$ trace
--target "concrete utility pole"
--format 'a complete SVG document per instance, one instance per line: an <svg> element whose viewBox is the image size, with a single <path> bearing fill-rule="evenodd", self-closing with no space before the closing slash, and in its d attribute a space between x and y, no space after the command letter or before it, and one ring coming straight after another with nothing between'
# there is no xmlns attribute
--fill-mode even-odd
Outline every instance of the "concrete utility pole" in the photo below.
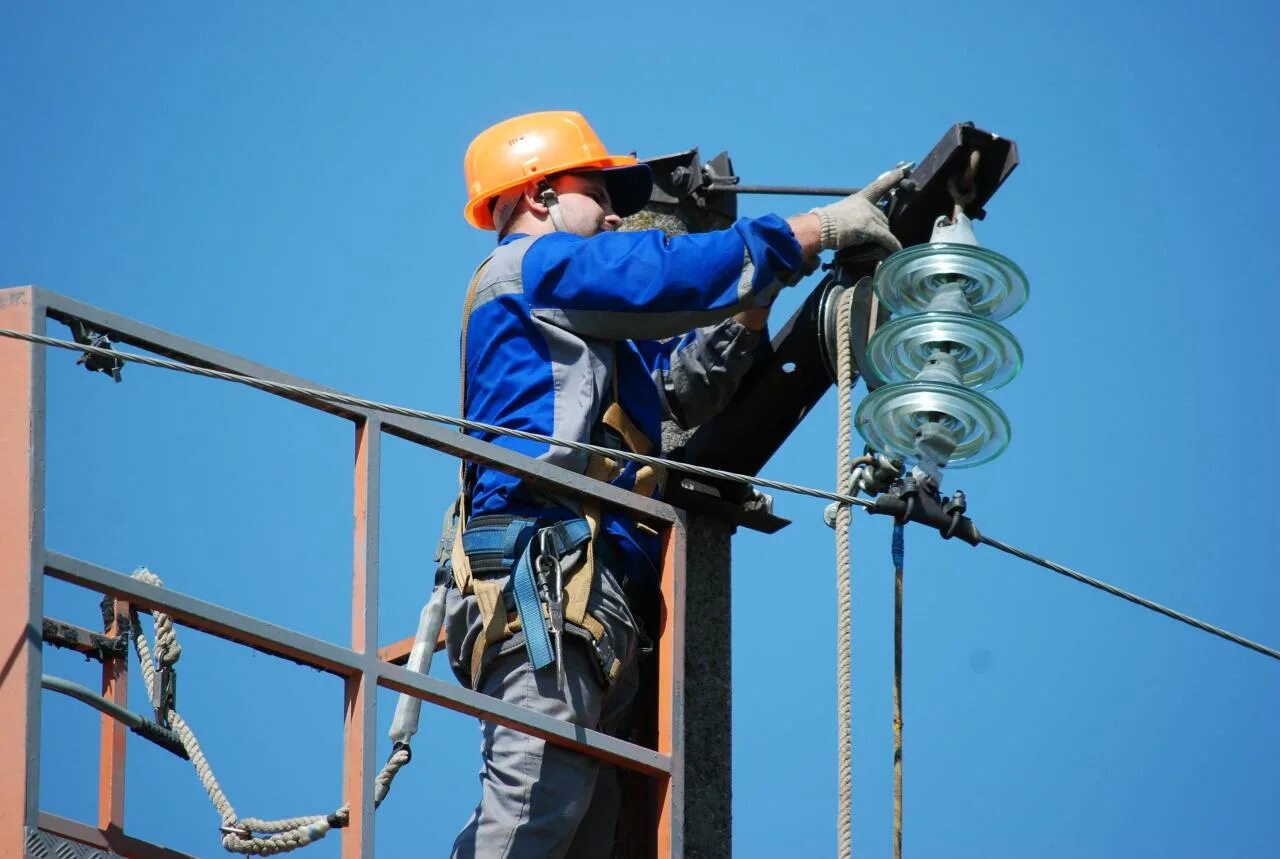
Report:
<svg viewBox="0 0 1280 859"><path fill-rule="evenodd" d="M731 633L731 538L734 526L691 512L687 520L686 601L685 677L685 770L689 777L685 780L684 855L690 859L728 859L732 854ZM645 210L626 219L623 230L661 229L669 235L722 229L732 224L734 218L664 203L652 203ZM683 445L691 435L668 422L663 428L662 448L665 453Z"/></svg>

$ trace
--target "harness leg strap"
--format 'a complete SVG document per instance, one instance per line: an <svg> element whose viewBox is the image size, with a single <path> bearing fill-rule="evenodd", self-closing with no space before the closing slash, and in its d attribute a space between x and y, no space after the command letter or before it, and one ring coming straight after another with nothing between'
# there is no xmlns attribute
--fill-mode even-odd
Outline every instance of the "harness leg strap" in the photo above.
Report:
<svg viewBox="0 0 1280 859"><path fill-rule="evenodd" d="M553 653L535 582L531 557L535 540L531 540L517 563L513 575L513 586L516 605L525 637L525 643L531 665L536 672L553 661Z"/></svg>

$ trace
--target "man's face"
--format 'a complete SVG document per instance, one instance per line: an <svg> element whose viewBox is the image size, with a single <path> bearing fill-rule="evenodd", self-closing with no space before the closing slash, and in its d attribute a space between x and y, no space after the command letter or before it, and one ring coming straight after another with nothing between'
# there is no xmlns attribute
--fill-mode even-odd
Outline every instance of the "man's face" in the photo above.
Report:
<svg viewBox="0 0 1280 859"><path fill-rule="evenodd" d="M552 185L557 194L562 214L569 232L584 237L589 237L604 231L617 230L622 218L614 213L605 183L599 173L564 174L552 181Z"/></svg>

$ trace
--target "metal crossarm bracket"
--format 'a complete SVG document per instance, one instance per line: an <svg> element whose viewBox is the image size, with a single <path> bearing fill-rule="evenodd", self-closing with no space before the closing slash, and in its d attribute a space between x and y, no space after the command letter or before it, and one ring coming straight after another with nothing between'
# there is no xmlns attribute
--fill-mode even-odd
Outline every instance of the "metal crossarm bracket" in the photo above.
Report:
<svg viewBox="0 0 1280 859"><path fill-rule="evenodd" d="M823 334L826 307L840 287L849 287L874 270L875 261L858 259L854 251L836 255L835 266L772 340L772 355L747 374L726 410L699 428L671 458L738 473L757 474L832 384ZM888 214L892 231L905 246L928 242L937 215L950 213L955 205L947 185L965 174L972 152L981 152L980 165L972 179L972 195L964 210L970 218L981 218L983 208L1019 162L1015 142L966 123L954 124L943 136L894 195ZM727 502L741 502L741 490L728 485L716 487Z"/></svg>
<svg viewBox="0 0 1280 859"><path fill-rule="evenodd" d="M98 354L86 352L75 362L91 372L101 372L111 376L117 384L122 381L121 372L125 362L119 358L106 358ZM72 318L68 323L76 342L100 348L111 349L112 341L109 334L96 330L82 320Z"/></svg>
<svg viewBox="0 0 1280 859"><path fill-rule="evenodd" d="M729 154L725 151L705 163L701 159L698 148L667 155L645 159L653 174L654 182L650 203L690 207L729 222L737 218L737 196L727 190L737 181Z"/></svg>
<svg viewBox="0 0 1280 859"><path fill-rule="evenodd" d="M123 636L114 637L90 631L52 618L44 617L42 627L42 640L57 647L74 650L83 654L86 658L102 662L114 657L124 657L127 653L127 638Z"/></svg>

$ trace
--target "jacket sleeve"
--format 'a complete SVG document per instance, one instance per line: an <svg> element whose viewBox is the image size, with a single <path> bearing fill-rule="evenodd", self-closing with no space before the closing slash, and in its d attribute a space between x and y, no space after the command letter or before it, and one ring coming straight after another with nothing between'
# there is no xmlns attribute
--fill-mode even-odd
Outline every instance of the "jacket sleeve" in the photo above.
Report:
<svg viewBox="0 0 1280 859"><path fill-rule="evenodd" d="M769 345L767 332L750 330L732 318L715 325L699 328L680 337L661 342L635 343L647 364L667 417L685 429L696 427L717 414L728 404L745 374Z"/></svg>
<svg viewBox="0 0 1280 859"><path fill-rule="evenodd" d="M525 296L533 316L584 336L601 339L660 340L722 321L745 309L768 305L788 278L801 267L801 250L788 224L776 215L740 220L727 230L667 237L661 231L609 232L586 238L560 232L540 237L530 245L521 267Z"/></svg>

